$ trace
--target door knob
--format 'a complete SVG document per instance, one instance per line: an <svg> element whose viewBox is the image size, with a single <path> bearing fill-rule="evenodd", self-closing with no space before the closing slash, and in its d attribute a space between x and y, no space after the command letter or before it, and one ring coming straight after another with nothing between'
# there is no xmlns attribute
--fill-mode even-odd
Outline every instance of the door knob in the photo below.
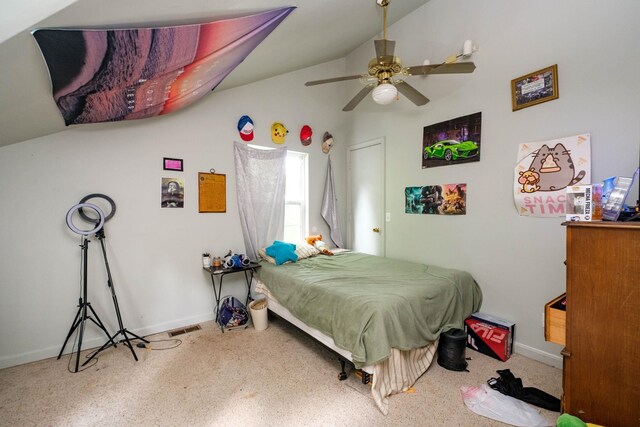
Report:
<svg viewBox="0 0 640 427"><path fill-rule="evenodd" d="M372 231L378 233L380 232L380 230L377 226L375 229L374 227Z"/></svg>

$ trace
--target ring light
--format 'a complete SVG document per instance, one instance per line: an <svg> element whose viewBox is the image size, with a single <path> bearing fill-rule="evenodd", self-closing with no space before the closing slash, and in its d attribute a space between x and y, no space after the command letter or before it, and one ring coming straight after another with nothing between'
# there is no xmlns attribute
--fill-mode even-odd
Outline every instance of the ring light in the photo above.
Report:
<svg viewBox="0 0 640 427"><path fill-rule="evenodd" d="M103 194L95 193L94 194L90 194L82 198L79 203L82 204L93 198L101 198L105 200L110 204L111 210L108 215L104 216L104 223L111 219L114 215L116 210L116 206L113 200L109 197ZM81 207L78 212L81 217L85 220L89 222L97 223L99 219L89 217L84 211Z"/></svg>
<svg viewBox="0 0 640 427"><path fill-rule="evenodd" d="M97 206L93 204L89 203L79 203L71 208L68 212L66 217L66 221L69 228L73 231L78 234L85 235L93 234L100 230L103 226L105 222L105 218L104 214L101 209ZM83 230L78 228L73 224L72 219L73 215L76 210L81 213L83 208L91 209L95 211L98 215L98 220L92 219L88 221L96 224L95 228L90 230Z"/></svg>

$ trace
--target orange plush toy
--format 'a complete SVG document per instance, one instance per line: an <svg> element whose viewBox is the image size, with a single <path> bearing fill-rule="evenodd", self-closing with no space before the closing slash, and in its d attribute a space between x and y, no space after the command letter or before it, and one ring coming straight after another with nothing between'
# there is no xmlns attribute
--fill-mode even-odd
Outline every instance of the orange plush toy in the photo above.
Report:
<svg viewBox="0 0 640 427"><path fill-rule="evenodd" d="M307 243L313 246L319 250L322 254L329 255L334 255L333 252L328 249L326 243L322 241L322 235L311 235L313 236L308 236L306 239Z"/></svg>

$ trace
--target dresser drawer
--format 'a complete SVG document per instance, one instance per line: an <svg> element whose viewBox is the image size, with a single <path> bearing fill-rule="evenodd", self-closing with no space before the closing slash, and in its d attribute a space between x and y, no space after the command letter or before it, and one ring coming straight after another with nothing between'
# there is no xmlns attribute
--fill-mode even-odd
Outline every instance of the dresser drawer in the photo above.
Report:
<svg viewBox="0 0 640 427"><path fill-rule="evenodd" d="M565 293L549 302L545 306L545 340L562 345L566 345L566 305L561 303L566 300L566 293Z"/></svg>

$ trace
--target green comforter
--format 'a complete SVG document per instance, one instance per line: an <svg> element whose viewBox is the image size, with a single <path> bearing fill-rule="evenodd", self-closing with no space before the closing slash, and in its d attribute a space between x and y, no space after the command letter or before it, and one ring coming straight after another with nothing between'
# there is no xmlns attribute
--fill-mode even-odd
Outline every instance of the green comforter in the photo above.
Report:
<svg viewBox="0 0 640 427"><path fill-rule="evenodd" d="M480 308L482 297L480 288L471 276L466 272L380 257L354 252L345 252L330 256L321 255L278 266L263 261L255 274L267 286L277 300L300 320L332 337L336 345L351 352L356 367L378 364L389 357L391 348L406 350L425 346L435 341L443 331L453 328L462 328L464 319Z"/></svg>

